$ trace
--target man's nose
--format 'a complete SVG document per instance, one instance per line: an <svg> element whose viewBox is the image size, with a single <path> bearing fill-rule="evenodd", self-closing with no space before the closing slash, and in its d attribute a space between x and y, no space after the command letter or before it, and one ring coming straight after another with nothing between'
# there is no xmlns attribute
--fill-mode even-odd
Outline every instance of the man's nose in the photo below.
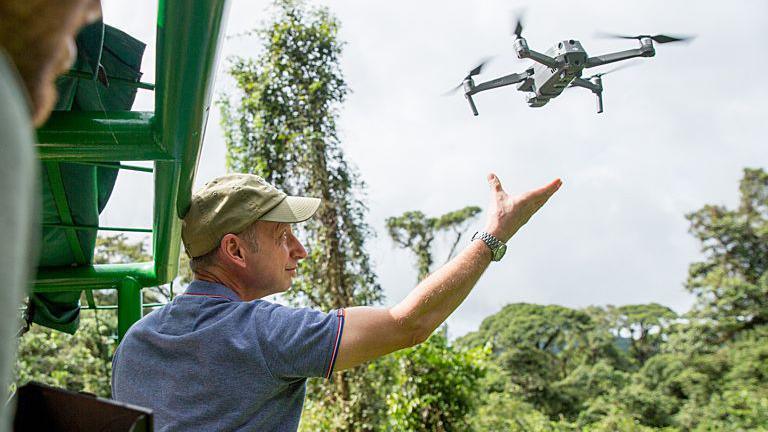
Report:
<svg viewBox="0 0 768 432"><path fill-rule="evenodd" d="M291 234L292 242L291 253L291 257L297 260L304 259L307 255L307 251L301 243L295 236Z"/></svg>

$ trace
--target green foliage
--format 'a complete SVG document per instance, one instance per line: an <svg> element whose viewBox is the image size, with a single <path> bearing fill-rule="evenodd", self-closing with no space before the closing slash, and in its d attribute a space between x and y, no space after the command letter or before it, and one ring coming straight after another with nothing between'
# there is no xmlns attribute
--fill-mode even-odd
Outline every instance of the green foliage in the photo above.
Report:
<svg viewBox="0 0 768 432"><path fill-rule="evenodd" d="M548 416L535 409L531 404L525 402L506 392L493 392L483 396L481 404L472 420L472 429L478 431L539 432L575 432L576 429L560 422L550 420Z"/></svg>
<svg viewBox="0 0 768 432"><path fill-rule="evenodd" d="M477 402L479 382L484 373L484 364L489 351L485 346L472 349L456 349L450 345L444 333L438 332L431 336L429 340L413 348L400 351L386 359L394 364L389 369L393 374L394 387L387 397L387 412L389 429L396 431L467 431L470 426L470 417Z"/></svg>
<svg viewBox="0 0 768 432"><path fill-rule="evenodd" d="M606 327L623 341L627 341L629 352L640 367L649 358L659 352L662 345L669 337L671 328L678 318L677 313L665 306L655 303L646 304L626 305L618 307L610 305L604 308L592 306L585 310L593 319L596 324Z"/></svg>
<svg viewBox="0 0 768 432"><path fill-rule="evenodd" d="M740 331L768 323L768 173L761 169L745 169L740 186L741 197L739 207L731 210L719 205L708 205L686 216L691 223L690 231L701 243L707 260L691 264L686 288L696 296L697 300L691 316L711 323L719 340L728 340Z"/></svg>
<svg viewBox="0 0 768 432"><path fill-rule="evenodd" d="M115 346L112 336L116 333L116 318L114 314L99 312L99 321L92 318L93 311L87 311L92 316L81 319L81 325L77 333L73 335L38 326L34 327L20 339L16 363L17 385L22 386L31 380L75 391L83 391L103 397L110 397L111 362Z"/></svg>
<svg viewBox="0 0 768 432"><path fill-rule="evenodd" d="M604 328L597 327L588 313L554 305L546 306L521 303L506 306L498 313L485 319L478 330L463 337L459 342L467 346L476 346L492 340L494 360L506 373L508 384L500 391L513 391L518 397L534 406L553 420L564 418L574 420L587 400L612 392L626 380L623 370L628 364L625 353L618 351L614 344L615 338Z"/></svg>
<svg viewBox="0 0 768 432"><path fill-rule="evenodd" d="M131 242L126 235L122 234L108 236L98 236L96 240L94 259L94 264L109 264L122 263L143 262L150 261L152 258L144 241Z"/></svg>
<svg viewBox="0 0 768 432"><path fill-rule="evenodd" d="M431 218L418 211L409 211L397 217L388 217L385 222L389 235L398 246L411 250L417 258L417 269L418 273L417 280L422 280L427 276L433 263L432 244L437 233L451 231L454 235L452 246L447 257L446 262L452 257L459 242L465 232L467 223L480 213L481 209L475 206L468 206L461 209L450 212L438 217Z"/></svg>

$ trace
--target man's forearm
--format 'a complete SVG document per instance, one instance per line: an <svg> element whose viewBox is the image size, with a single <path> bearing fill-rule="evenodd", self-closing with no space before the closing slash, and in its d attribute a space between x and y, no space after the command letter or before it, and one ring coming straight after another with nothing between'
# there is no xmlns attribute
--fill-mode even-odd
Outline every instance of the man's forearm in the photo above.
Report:
<svg viewBox="0 0 768 432"><path fill-rule="evenodd" d="M481 241L472 241L460 254L419 283L415 289L402 301L391 309L392 313L407 326L415 329L416 339L414 343L425 341L437 327L444 322L447 318L463 301L472 289L491 261L491 250Z"/></svg>

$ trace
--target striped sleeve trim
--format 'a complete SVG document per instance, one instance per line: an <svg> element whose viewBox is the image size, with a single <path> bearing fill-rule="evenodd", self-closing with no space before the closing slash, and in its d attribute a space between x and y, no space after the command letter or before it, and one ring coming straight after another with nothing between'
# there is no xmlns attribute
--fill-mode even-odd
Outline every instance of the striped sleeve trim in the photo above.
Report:
<svg viewBox="0 0 768 432"><path fill-rule="evenodd" d="M337 314L338 320L336 336L331 357L325 378L330 379L333 371L338 353L343 332L346 314L345 309L338 309Z"/></svg>

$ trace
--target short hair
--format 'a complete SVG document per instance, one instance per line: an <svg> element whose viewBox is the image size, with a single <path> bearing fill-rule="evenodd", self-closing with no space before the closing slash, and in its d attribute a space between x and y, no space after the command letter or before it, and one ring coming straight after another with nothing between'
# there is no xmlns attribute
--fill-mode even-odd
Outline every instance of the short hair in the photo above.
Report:
<svg viewBox="0 0 768 432"><path fill-rule="evenodd" d="M214 266L218 261L217 253L219 248L220 242L219 240L219 245L207 253L197 257L190 258L189 263L190 269L195 272ZM254 253L258 252L259 248L257 237L257 230L258 220L250 225L245 229L236 235L245 239L250 251Z"/></svg>

